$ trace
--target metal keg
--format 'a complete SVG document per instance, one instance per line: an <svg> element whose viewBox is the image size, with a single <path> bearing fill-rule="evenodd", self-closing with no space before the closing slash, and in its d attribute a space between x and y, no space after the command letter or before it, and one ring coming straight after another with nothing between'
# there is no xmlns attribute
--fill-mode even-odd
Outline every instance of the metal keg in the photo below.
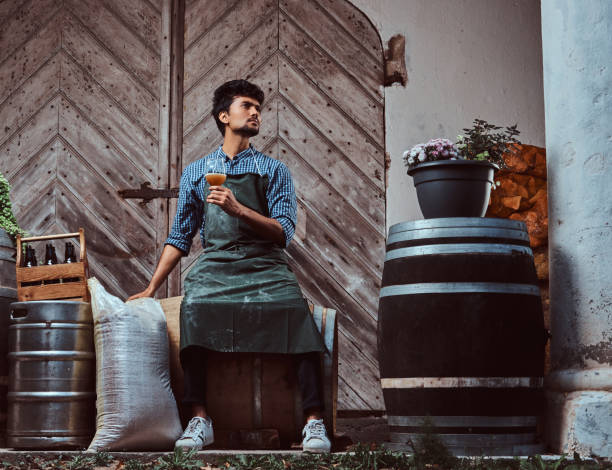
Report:
<svg viewBox="0 0 612 470"><path fill-rule="evenodd" d="M427 422L452 452L461 455L522 455L543 452L537 434L538 417L543 407L543 378L545 334L539 288L527 231L524 222L502 219L478 218L438 218L395 224L389 231L379 307L378 343L381 379L393 450L409 450L408 441L415 439Z"/></svg>
<svg viewBox="0 0 612 470"><path fill-rule="evenodd" d="M11 303L9 334L9 377L7 431L8 447L38 449L69 448L86 448L90 442L95 430L95 355L93 337L93 323L90 304L77 301L32 301Z"/></svg>

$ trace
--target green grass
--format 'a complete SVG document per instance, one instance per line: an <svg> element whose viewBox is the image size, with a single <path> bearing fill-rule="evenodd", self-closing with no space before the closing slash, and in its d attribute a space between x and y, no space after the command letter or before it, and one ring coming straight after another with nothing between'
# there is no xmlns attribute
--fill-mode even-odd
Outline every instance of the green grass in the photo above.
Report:
<svg viewBox="0 0 612 470"><path fill-rule="evenodd" d="M82 453L67 457L62 456L52 459L24 456L14 463L2 462L0 467L7 470L92 470L96 468L105 467L117 470L192 470L211 469L236 470L444 470L612 470L612 462L590 460L583 462L576 453L571 461L564 456L555 460L544 459L538 455L532 456L527 459L461 458L453 457L434 437L425 435L413 444L414 454L394 452L384 448L372 449L368 446L359 444L353 447L352 452L333 454L310 454L288 455L273 454L261 455L242 455L223 457L216 462L212 456L210 463L200 460L206 457L193 452L177 451L148 462L132 459L121 461L106 453Z"/></svg>

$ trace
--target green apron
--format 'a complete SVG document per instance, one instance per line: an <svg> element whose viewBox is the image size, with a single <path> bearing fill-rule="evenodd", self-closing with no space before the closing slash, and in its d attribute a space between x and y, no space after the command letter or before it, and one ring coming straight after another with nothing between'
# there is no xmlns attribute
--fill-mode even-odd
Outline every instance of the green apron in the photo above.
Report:
<svg viewBox="0 0 612 470"><path fill-rule="evenodd" d="M224 212L219 206L204 201L205 225L205 242L204 251L185 279L185 295L181 305L180 326L181 332L180 341L181 351L193 345L224 352L302 353L313 351L324 351L324 344L311 316L296 279L289 267L284 250L276 243L264 240L245 222ZM239 202L269 218L266 192L268 177L255 174L228 175L224 186L230 189ZM208 183L205 183L204 194L208 194Z"/></svg>

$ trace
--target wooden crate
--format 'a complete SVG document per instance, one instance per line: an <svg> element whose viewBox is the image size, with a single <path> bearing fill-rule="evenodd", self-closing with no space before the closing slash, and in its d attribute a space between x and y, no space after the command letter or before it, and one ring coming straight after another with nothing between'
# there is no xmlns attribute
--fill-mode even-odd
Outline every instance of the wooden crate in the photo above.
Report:
<svg viewBox="0 0 612 470"><path fill-rule="evenodd" d="M18 301L53 300L80 300L90 302L89 292L87 286L87 279L89 275L84 231L81 227L78 232L74 233L61 234L22 238L17 235L17 258L16 262L17 292ZM80 261L74 263L50 265L43 265L29 268L21 266L22 262L22 243L29 242L60 239L79 237L80 251ZM44 284L45 281L53 281L60 279L62 283ZM41 282L41 285L23 285L23 283ZM76 278L76 281L65 282L65 279Z"/></svg>

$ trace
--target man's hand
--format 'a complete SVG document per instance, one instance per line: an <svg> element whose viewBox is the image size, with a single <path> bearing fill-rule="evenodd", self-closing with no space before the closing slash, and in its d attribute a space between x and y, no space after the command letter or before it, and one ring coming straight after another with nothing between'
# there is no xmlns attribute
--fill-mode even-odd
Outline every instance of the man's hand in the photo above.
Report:
<svg viewBox="0 0 612 470"><path fill-rule="evenodd" d="M207 202L213 204L217 205L228 214L235 217L242 217L245 207L237 201L233 193L230 189L223 186L210 186L210 192L207 198Z"/></svg>
<svg viewBox="0 0 612 470"><path fill-rule="evenodd" d="M131 300L144 297L153 297L156 291L179 261L183 255L182 251L172 245L165 245L152 278L149 284L145 290L130 297L126 300Z"/></svg>
<svg viewBox="0 0 612 470"><path fill-rule="evenodd" d="M145 290L130 297L125 301L128 301L133 300L139 298L149 297L153 297L154 296L154 292L151 292L149 289L145 289Z"/></svg>

